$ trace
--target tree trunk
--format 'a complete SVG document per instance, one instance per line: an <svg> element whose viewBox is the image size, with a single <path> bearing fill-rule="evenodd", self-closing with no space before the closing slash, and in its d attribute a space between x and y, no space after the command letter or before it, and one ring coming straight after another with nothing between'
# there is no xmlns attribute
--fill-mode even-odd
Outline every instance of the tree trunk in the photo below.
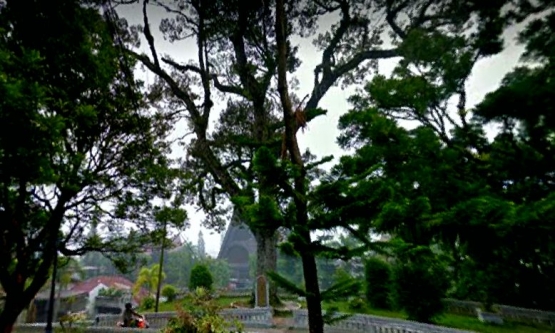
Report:
<svg viewBox="0 0 555 333"><path fill-rule="evenodd" d="M324 325L322 312L320 288L319 287L316 260L315 256L309 251L305 251L301 256L304 274L305 288L307 294L306 298L308 314L309 333L320 333L324 332ZM310 240L310 234L306 235L303 235L303 240L306 236Z"/></svg>
<svg viewBox="0 0 555 333"><path fill-rule="evenodd" d="M281 303L277 294L277 285L265 274L269 271L277 271L277 231L254 230L253 232L257 243L257 249L256 253L257 257L256 264L256 277L264 275L269 283L269 289L270 305L275 306L279 305Z"/></svg>
<svg viewBox="0 0 555 333"><path fill-rule="evenodd" d="M297 112L304 112L297 109L294 113L288 89L287 76L287 43L288 39L287 24L287 18L284 0L276 0L276 18L275 22L278 63L278 89L283 110L283 118L285 126L285 137L286 147L292 163L297 169L294 175L294 191L293 196L296 212L296 219L293 229L298 235L300 239L296 241L296 247L300 250L304 274L308 314L309 333L324 333L324 327L321 304L321 297L318 280L315 254L312 250L312 245L309 222L307 198L307 184L306 170L296 137L296 132L301 124L297 122Z"/></svg>
<svg viewBox="0 0 555 333"><path fill-rule="evenodd" d="M30 300L25 300L25 293L14 294L13 290L8 296L7 292L3 310L0 314L0 333L11 333L19 315L25 308L25 304L30 302Z"/></svg>
<svg viewBox="0 0 555 333"><path fill-rule="evenodd" d="M26 318L26 323L34 323L36 320L36 310L35 299L33 298L28 307L28 310Z"/></svg>

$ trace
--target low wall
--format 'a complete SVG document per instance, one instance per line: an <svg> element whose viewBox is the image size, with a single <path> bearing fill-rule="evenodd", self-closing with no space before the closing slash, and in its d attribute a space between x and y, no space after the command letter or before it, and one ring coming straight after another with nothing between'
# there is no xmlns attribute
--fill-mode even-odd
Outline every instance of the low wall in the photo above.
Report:
<svg viewBox="0 0 555 333"><path fill-rule="evenodd" d="M223 309L220 313L223 317L229 320L237 320L243 323L247 327L257 327L264 328L273 326L272 320L273 318L271 310L272 309L256 308L254 309ZM165 327L170 319L176 317L176 312L160 312L156 313L143 313L151 328L158 329ZM98 326L112 326L122 319L120 315L98 315Z"/></svg>
<svg viewBox="0 0 555 333"><path fill-rule="evenodd" d="M503 305L493 305L493 309L497 311L500 316L506 321L525 323L549 325L555 327L555 312L551 312ZM482 303L471 301L462 301L454 299L444 299L444 303L448 312L450 313L476 316L476 308L484 309Z"/></svg>
<svg viewBox="0 0 555 333"><path fill-rule="evenodd" d="M247 327L260 328L269 328L273 326L273 315L271 309L257 308L252 309L223 309L220 313L223 317L229 320L236 320L242 323Z"/></svg>
<svg viewBox="0 0 555 333"><path fill-rule="evenodd" d="M503 319L508 321L530 323L549 325L550 326L555 327L555 312L551 312L529 309L509 306L503 305L497 305L496 308Z"/></svg>
<svg viewBox="0 0 555 333"><path fill-rule="evenodd" d="M346 319L326 326L326 331L343 331L389 333L469 333L472 331L465 331L439 326L426 324L398 319L367 315L357 314ZM293 324L295 329L308 329L308 314L306 310L295 310L293 313Z"/></svg>
<svg viewBox="0 0 555 333"><path fill-rule="evenodd" d="M483 308L481 302L469 301L464 301L453 299L444 299L443 301L447 312L455 314L467 315L472 316L476 316L476 308Z"/></svg>
<svg viewBox="0 0 555 333"><path fill-rule="evenodd" d="M78 332L87 333L112 333L125 331L123 332L127 333L159 333L159 329L148 329L126 328L121 328L114 325L108 327L90 326L82 328L84 330ZM43 323L37 323L33 324L27 324L15 325L13 333L44 333L46 325ZM63 332L61 326L57 324L53 326L55 333L59 332Z"/></svg>

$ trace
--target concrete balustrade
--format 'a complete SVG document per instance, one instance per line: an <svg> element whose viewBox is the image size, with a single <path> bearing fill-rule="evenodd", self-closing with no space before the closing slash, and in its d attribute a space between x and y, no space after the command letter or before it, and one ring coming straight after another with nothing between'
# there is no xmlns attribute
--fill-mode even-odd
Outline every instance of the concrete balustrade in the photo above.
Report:
<svg viewBox="0 0 555 333"><path fill-rule="evenodd" d="M405 320L358 314L326 326L326 331L331 332L335 331L358 332L393 333L468 333L472 331L465 331L439 326L426 324ZM293 318L294 328L299 329L308 329L308 314L306 310L297 310L293 312Z"/></svg>
<svg viewBox="0 0 555 333"><path fill-rule="evenodd" d="M501 318L506 321L535 324L541 324L555 327L555 312L551 312L531 309L496 304L492 307ZM480 302L468 301L464 301L452 299L444 299L447 311L453 313L474 316L478 315L476 309L478 308L483 310L484 306Z"/></svg>
<svg viewBox="0 0 555 333"><path fill-rule="evenodd" d="M107 327L93 326L89 326L81 328L80 326L73 326L78 328L83 330L78 332L82 333L113 333L117 332L122 333L159 333L160 329L152 329L124 328L116 327L114 323L114 325ZM35 323L33 324L21 324L14 327L14 333L44 333L46 324L44 323ZM55 332L63 332L61 327L58 323L53 326Z"/></svg>
<svg viewBox="0 0 555 333"><path fill-rule="evenodd" d="M262 309L223 309L220 313L223 317L229 320L237 320L244 324L247 327L272 327L272 314L271 309ZM177 313L175 312L160 312L156 313L143 313L151 328L157 328L157 329L165 327L168 323L170 319L176 317ZM120 315L100 315L98 318L98 322L97 326L103 327L104 326L113 326L122 319Z"/></svg>
<svg viewBox="0 0 555 333"><path fill-rule="evenodd" d="M550 326L555 327L555 312L551 312L529 309L509 306L503 305L497 305L496 307L501 317L509 321L529 323L549 325Z"/></svg>

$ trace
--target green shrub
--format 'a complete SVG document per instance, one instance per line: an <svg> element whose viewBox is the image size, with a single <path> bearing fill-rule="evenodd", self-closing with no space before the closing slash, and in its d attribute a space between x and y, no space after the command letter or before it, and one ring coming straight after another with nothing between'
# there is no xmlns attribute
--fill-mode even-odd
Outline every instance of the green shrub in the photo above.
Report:
<svg viewBox="0 0 555 333"><path fill-rule="evenodd" d="M167 302L171 302L175 300L177 295L177 290L173 285L167 284L162 288L161 293L161 295L167 299Z"/></svg>
<svg viewBox="0 0 555 333"><path fill-rule="evenodd" d="M207 266L203 264L196 264L192 269L190 277L189 285L189 289L192 291L198 288L203 288L207 290L212 290L213 282L213 278Z"/></svg>
<svg viewBox="0 0 555 333"><path fill-rule="evenodd" d="M349 300L348 305L349 309L354 310L359 310L363 309L365 305L365 301L362 298L358 297L354 297Z"/></svg>
<svg viewBox="0 0 555 333"><path fill-rule="evenodd" d="M222 306L211 296L210 292L203 288L198 288L191 292L191 298L181 306L177 306L177 316L170 319L167 326L161 330L162 333L218 333L243 332L243 324L236 319L230 320L223 317L220 313ZM236 328L230 331L230 327Z"/></svg>
<svg viewBox="0 0 555 333"><path fill-rule="evenodd" d="M143 298L140 305L141 310L142 309L145 310L149 310L154 309L156 301L154 297L150 296Z"/></svg>
<svg viewBox="0 0 555 333"><path fill-rule="evenodd" d="M365 295L368 302L373 308L382 309L390 309L391 280L391 266L386 262L377 258L370 258L365 263Z"/></svg>
<svg viewBox="0 0 555 333"><path fill-rule="evenodd" d="M101 289L98 294L99 296L112 297L119 297L123 296L123 291L118 289L112 288L109 288L105 289Z"/></svg>
<svg viewBox="0 0 555 333"><path fill-rule="evenodd" d="M439 315L444 311L444 305L442 299L444 298L449 287L449 281L447 272L444 266L440 264L431 262L401 263L395 266L393 273L393 294L396 305L407 313L408 319L426 323L430 323Z"/></svg>

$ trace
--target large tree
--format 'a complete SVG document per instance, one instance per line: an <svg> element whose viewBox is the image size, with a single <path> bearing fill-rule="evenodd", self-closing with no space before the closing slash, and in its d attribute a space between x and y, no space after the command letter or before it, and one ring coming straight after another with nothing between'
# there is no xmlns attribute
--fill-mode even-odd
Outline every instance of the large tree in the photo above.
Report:
<svg viewBox="0 0 555 333"><path fill-rule="evenodd" d="M521 67L508 74L499 89L489 95L476 108L468 109L465 104L464 83L476 61L483 57L483 43L473 43L465 37L444 34L427 35L415 30L404 48L404 59L390 77L378 76L367 85L366 93L353 98L354 109L341 118L340 125L343 131L339 141L344 148L356 148L355 154L342 159L331 180L323 185L328 196L320 196L319 200L331 213L330 218L341 219L370 231L391 233L406 247L426 247L450 254L454 275L455 296L483 301L488 305L497 302L552 309L554 305L551 295L544 287L553 285L553 212L552 203L553 179L551 110L553 95L552 37L553 15L548 13L544 18L533 21L523 33L521 40L526 43L526 57L542 65L535 68ZM491 142L485 133L486 126L498 123L502 128ZM417 124L416 129L408 130L398 125L398 119L411 120ZM548 9L544 7L516 12L520 20L530 13ZM458 97L457 107L453 109L448 106L453 97Z"/></svg>
<svg viewBox="0 0 555 333"><path fill-rule="evenodd" d="M119 50L126 36L116 39L114 33L121 30L120 26L107 24L93 4L75 0L47 1L8 1L0 10L0 282L6 294L5 305L0 315L0 331L8 333L19 314L49 278L52 265L58 251L67 256L83 254L88 251L100 251L115 258L121 252L136 252L137 247L148 242L155 211L151 199L168 196L166 190L172 176L168 171L166 135L169 127L167 118L157 116L145 107L138 83L132 76L133 61ZM88 232L93 225L105 230L96 234Z"/></svg>
<svg viewBox="0 0 555 333"><path fill-rule="evenodd" d="M245 180L249 159L228 161L218 153L208 128L216 96L233 96L234 100L247 102L249 116L245 119L250 126L251 133L246 144L244 140L233 141L252 149L279 145L273 125L271 98L276 94L275 78L277 63L274 17L275 3L271 1L251 2L248 6L237 1L214 1L210 2L180 1L172 4L161 1L151 2L166 9L171 17L162 21L161 30L173 43L192 38L197 45L197 58L185 64L159 55L150 27L147 13L148 1L143 1L144 32L151 55L135 53L136 57L163 81L171 93L176 110L183 109L195 138L190 146L189 157L207 171L201 179L200 202L212 212L215 205L206 205L207 202L220 203L222 199L238 196L249 196L250 186ZM453 1L405 1L331 0L286 3L288 37L311 37L316 33L317 24L322 17L336 17L338 21L326 32L318 33L316 44L322 52L322 59L314 68L314 85L306 101L305 113L298 113L302 124L323 113L316 109L321 99L332 86L341 82L347 84L361 80L378 60L399 56L402 43L413 30L420 29L427 33L440 29L455 31L462 29L475 11L487 18L476 30L479 35L489 27L494 28L493 35L500 31L494 19L502 1L482 8L471 2ZM257 271L259 275L275 268L276 230L280 225L255 225L247 220L258 240ZM287 70L293 72L301 61L295 57L295 47L287 40ZM257 175L258 191L270 194L273 190L263 175ZM390 48L383 48L383 38L390 34L394 42ZM384 23L379 17L387 18Z"/></svg>

